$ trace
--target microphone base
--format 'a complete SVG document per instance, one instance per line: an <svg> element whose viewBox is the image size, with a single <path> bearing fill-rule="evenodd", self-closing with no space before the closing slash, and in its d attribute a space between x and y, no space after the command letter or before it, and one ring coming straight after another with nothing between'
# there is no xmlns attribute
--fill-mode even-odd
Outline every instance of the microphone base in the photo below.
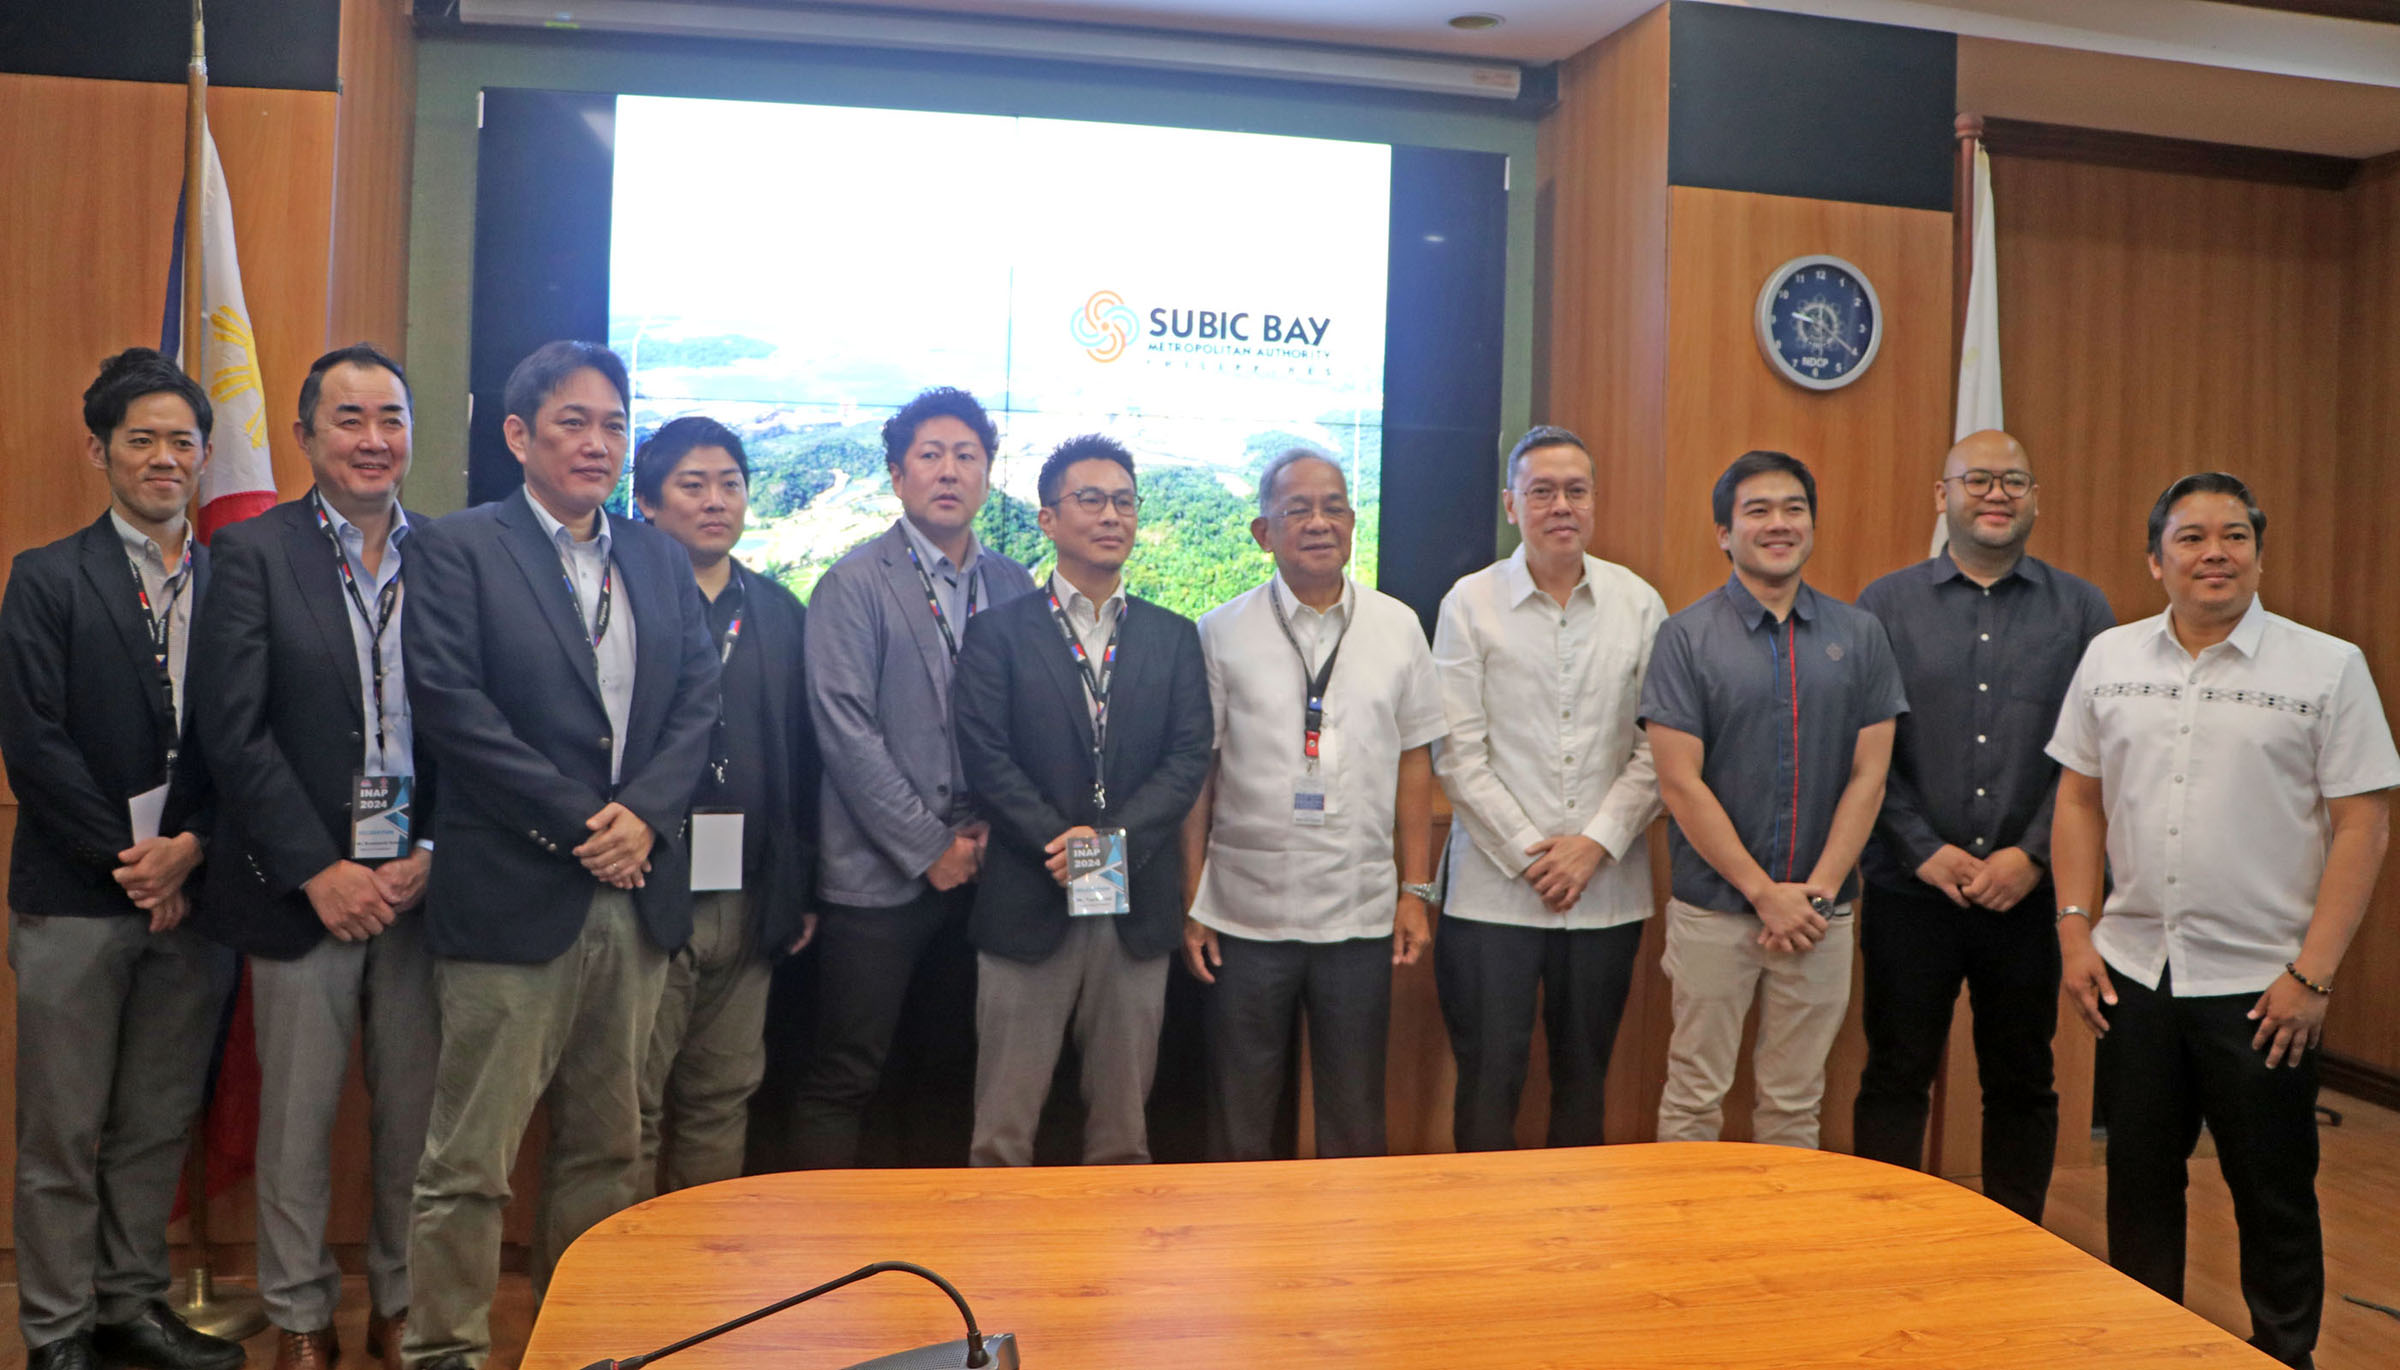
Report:
<svg viewBox="0 0 2400 1370"><path fill-rule="evenodd" d="M960 1370L967 1365L967 1341L962 1339L896 1353L852 1365L845 1370ZM986 1370L1019 1370L1020 1363L1016 1341L1012 1333L992 1333L984 1335L983 1344L987 1357Z"/></svg>

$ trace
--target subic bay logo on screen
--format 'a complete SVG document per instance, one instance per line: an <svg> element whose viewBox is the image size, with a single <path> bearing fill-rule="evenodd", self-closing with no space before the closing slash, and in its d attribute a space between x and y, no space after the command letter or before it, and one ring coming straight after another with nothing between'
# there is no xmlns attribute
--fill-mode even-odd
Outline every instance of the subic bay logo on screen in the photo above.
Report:
<svg viewBox="0 0 2400 1370"><path fill-rule="evenodd" d="M1122 357L1141 333L1141 324L1138 316L1115 290L1096 290L1069 319L1071 336L1094 362L1112 363Z"/></svg>
<svg viewBox="0 0 2400 1370"><path fill-rule="evenodd" d="M1112 363L1138 349L1149 357L1149 365L1217 371L1280 372L1303 375L1320 374L1328 362L1326 338L1334 321L1332 317L1232 309L1157 307L1148 310L1146 318L1113 289L1096 290L1068 319L1071 339L1095 362Z"/></svg>

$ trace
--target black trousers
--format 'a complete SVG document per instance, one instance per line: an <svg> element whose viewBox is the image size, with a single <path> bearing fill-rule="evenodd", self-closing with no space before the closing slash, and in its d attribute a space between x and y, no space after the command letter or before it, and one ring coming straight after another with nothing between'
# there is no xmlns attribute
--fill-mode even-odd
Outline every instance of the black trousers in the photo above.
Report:
<svg viewBox="0 0 2400 1370"><path fill-rule="evenodd" d="M1931 1086L1945 1054L1961 980L1968 989L1982 1101L1982 1176L1986 1195L2036 1224L2041 1221L2054 1163L2058 1118L2052 1055L2061 974L2053 889L2046 881L2007 913L1957 906L1928 887L1904 892L1874 886L1861 913L1860 939L1865 962L1863 1015L1868 1055L1854 1109L1854 1147L1860 1156L1914 1169L1922 1168Z"/></svg>
<svg viewBox="0 0 2400 1370"><path fill-rule="evenodd" d="M1459 1152L1513 1149L1515 1121L1529 1066L1537 986L1541 994L1551 1087L1547 1146L1595 1146L1603 1141L1607 1070L1629 991L1644 922L1590 930L1541 929L1444 916L1435 945L1436 990L1458 1069L1454 1105L1454 1143Z"/></svg>
<svg viewBox="0 0 2400 1370"><path fill-rule="evenodd" d="M1316 1153L1322 1157L1379 1156L1387 1153L1385 1072L1392 982L1392 939L1379 936L1325 943L1254 940L1219 934L1222 964L1214 968L1217 984L1207 988L1204 1015L1209 1065L1208 1151L1215 1160L1261 1160L1273 1158L1276 1126L1291 1067L1291 1047L1300 1015L1305 1011L1313 1091Z"/></svg>
<svg viewBox="0 0 2400 1370"><path fill-rule="evenodd" d="M964 1165L971 1119L974 1060L975 958L965 934L974 888L970 885L946 892L928 890L907 904L881 908L830 905L823 911L815 948L819 959L813 1034L794 1089L787 1155L798 1168L846 1168L860 1164L862 1130L897 1039L905 1036L912 1073L910 1097L900 1103L912 1154L891 1158L918 1164Z"/></svg>
<svg viewBox="0 0 2400 1370"><path fill-rule="evenodd" d="M2166 974L2155 991L2108 967L2119 1002L2107 1012L2110 1028L2098 1044L2096 1084L2108 1121L2106 1224L2111 1265L2166 1297L2181 1301L2185 1274L2187 1165L2205 1121L2232 1198L2239 1238L2240 1281L2252 1321L2252 1345L2290 1366L2309 1366L2319 1330L2324 1294L2322 1234L2315 1190L2319 1145L2314 1110L2318 1084L2318 1053L2308 1052L2297 1067L2266 1068L2264 1051L2250 1046L2258 1024L2246 1017L2258 994L2175 997Z"/></svg>

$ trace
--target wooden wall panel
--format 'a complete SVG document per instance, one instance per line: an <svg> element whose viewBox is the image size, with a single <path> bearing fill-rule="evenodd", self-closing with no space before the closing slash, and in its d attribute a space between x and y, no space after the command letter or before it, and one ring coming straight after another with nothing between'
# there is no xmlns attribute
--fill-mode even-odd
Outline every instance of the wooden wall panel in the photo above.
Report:
<svg viewBox="0 0 2400 1370"><path fill-rule="evenodd" d="M2315 507L2280 526L2309 539L2330 522L2336 533L2334 602L2328 628L2359 643L2367 654L2388 713L2400 717L2400 545L2389 528L2400 496L2393 474L2393 454L2400 451L2400 158L2381 158L2345 195L2350 231L2349 275L2345 291L2342 386L2336 437L2337 496L2331 508ZM2400 1076L2400 873L2400 859L2388 859L2376 903L2345 960L2329 1016L2328 1049L2392 1076Z"/></svg>
<svg viewBox="0 0 2400 1370"><path fill-rule="evenodd" d="M339 65L342 91L335 131L331 293L325 333L328 346L369 339L405 362L407 252L415 80L415 41L408 0L343 0Z"/></svg>

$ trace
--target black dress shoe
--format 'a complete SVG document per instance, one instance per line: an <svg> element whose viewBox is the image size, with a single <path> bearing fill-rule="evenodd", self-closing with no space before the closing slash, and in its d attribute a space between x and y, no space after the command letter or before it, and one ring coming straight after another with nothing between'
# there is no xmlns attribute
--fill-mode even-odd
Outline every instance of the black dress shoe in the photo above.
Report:
<svg viewBox="0 0 2400 1370"><path fill-rule="evenodd" d="M152 1300L136 1317L122 1322L97 1325L91 1333L91 1346L98 1359L109 1366L128 1366L143 1370L237 1370L246 1359L242 1345L192 1329L161 1301Z"/></svg>
<svg viewBox="0 0 2400 1370"><path fill-rule="evenodd" d="M79 1332L69 1336L51 1341L31 1350L28 1356L28 1370L97 1370L89 1332Z"/></svg>

